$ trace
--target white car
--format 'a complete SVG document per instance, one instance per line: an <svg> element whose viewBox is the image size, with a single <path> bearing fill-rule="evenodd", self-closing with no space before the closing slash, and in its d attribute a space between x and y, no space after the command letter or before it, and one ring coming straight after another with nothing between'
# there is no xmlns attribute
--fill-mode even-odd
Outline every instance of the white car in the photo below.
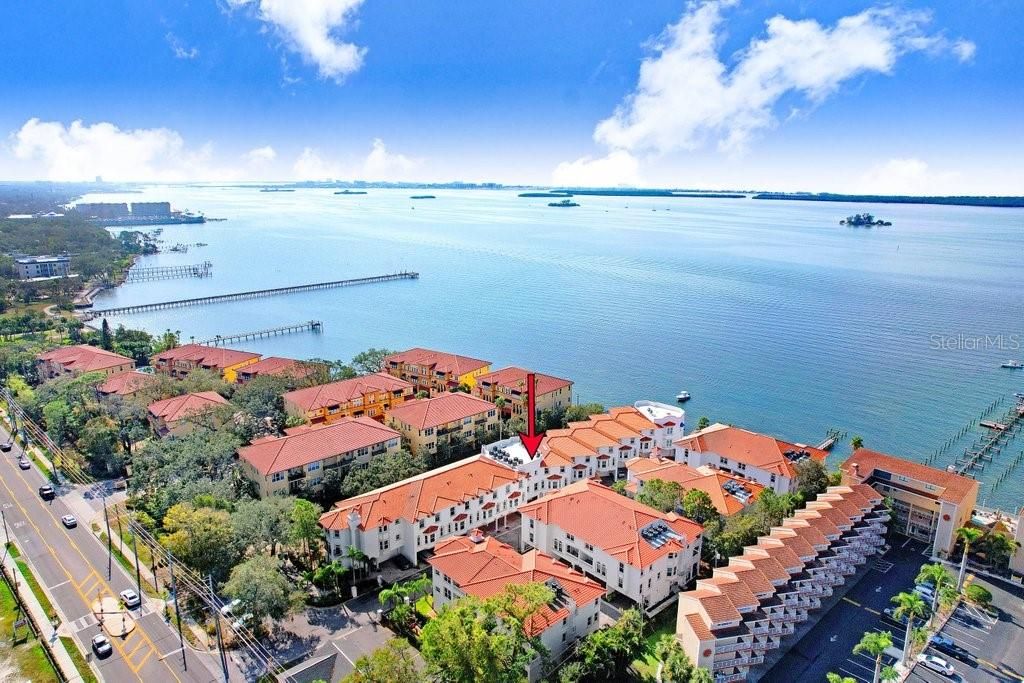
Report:
<svg viewBox="0 0 1024 683"><path fill-rule="evenodd" d="M96 634L91 640L91 644L92 648L98 657L104 657L110 655L112 652L112 646L108 638L102 634Z"/></svg>
<svg viewBox="0 0 1024 683"><path fill-rule="evenodd" d="M236 631L247 625L247 624L253 617L252 613L247 613L238 618L235 622L231 624L232 629Z"/></svg>
<svg viewBox="0 0 1024 683"><path fill-rule="evenodd" d="M69 514L61 516L61 521L64 526L69 529L77 527L78 522L75 516Z"/></svg>
<svg viewBox="0 0 1024 683"><path fill-rule="evenodd" d="M141 604L141 600L138 594L133 589L126 589L119 593L121 600L126 607L130 609L137 607Z"/></svg>
<svg viewBox="0 0 1024 683"><path fill-rule="evenodd" d="M921 654L917 656L917 661L924 667L947 676L953 676L956 672L953 666L948 663L945 659L932 655Z"/></svg>
<svg viewBox="0 0 1024 683"><path fill-rule="evenodd" d="M223 605L220 610L221 614L225 617L230 617L233 615L233 611L242 603L239 599L234 599L229 602Z"/></svg>
<svg viewBox="0 0 1024 683"><path fill-rule="evenodd" d="M916 593L924 599L925 601L930 602L934 599L934 594L933 589L929 586L923 584L915 586L914 591Z"/></svg>

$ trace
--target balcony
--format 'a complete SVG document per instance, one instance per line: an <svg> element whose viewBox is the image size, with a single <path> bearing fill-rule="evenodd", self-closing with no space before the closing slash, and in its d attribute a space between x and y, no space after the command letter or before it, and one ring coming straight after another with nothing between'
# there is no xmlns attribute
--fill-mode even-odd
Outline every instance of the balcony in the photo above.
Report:
<svg viewBox="0 0 1024 683"><path fill-rule="evenodd" d="M715 683L733 683L746 680L747 676L746 671L741 673L716 675L714 679Z"/></svg>
<svg viewBox="0 0 1024 683"><path fill-rule="evenodd" d="M305 471L299 471L297 472L289 472L288 477L288 482L293 482L300 479L305 479L306 475Z"/></svg>
<svg viewBox="0 0 1024 683"><path fill-rule="evenodd" d="M752 643L744 641L739 642L716 645L715 650L716 654L740 651L741 650L748 650L752 648Z"/></svg>
<svg viewBox="0 0 1024 683"><path fill-rule="evenodd" d="M734 667L748 667L762 663L765 658L761 655L754 655L750 656L746 656L725 660L717 661L713 662L713 670L717 670Z"/></svg>

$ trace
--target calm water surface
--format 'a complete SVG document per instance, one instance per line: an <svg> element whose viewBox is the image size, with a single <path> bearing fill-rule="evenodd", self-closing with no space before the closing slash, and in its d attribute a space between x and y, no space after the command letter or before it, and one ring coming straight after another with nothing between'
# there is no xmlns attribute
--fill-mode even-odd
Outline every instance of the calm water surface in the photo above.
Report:
<svg viewBox="0 0 1024 683"><path fill-rule="evenodd" d="M311 319L324 320L324 333L287 336L239 345L264 354L347 359L365 347L434 347L492 360L496 367L514 363L574 379L579 400L619 405L645 397L669 402L683 388L695 397L686 406L691 426L700 415L805 442L818 442L831 426L862 437L871 447L918 459L926 458L997 399L1005 400L993 417L1008 409L1013 392L1024 391L1024 371L1000 369L1001 361L1024 358L1024 210L962 207L867 205L739 200L582 197L580 208L554 209L543 199L520 199L514 192L436 191L434 200L410 200L415 191L370 190L368 195L337 196L327 189L265 194L254 188L152 187L139 194L88 196L85 201L165 201L229 220L193 226L164 226L166 244L204 242L210 246L144 258L145 266L213 261L213 278L129 284L99 297L99 308L411 270L420 271L421 279L126 316L112 321L159 332L169 328L199 339ZM981 497L991 505L1016 507L1024 493L1024 465L996 489L983 484ZM842 216L868 210L894 223L890 228L856 229L837 225ZM981 477L994 480L1024 445L1019 437ZM944 466L977 435L972 431L935 461ZM845 444L834 453L837 461L850 451Z"/></svg>

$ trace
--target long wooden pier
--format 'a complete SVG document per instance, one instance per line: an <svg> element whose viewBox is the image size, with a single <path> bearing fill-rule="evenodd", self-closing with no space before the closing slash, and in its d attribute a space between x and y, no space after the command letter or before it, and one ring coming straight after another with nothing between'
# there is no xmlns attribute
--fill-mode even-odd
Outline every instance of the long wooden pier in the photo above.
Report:
<svg viewBox="0 0 1024 683"><path fill-rule="evenodd" d="M1024 422L1024 404L1018 403L1011 408L999 421L980 425L991 429L989 435L978 440L970 448L965 448L962 456L958 457L950 468L959 474L969 476L973 470L984 470L986 462L993 462L993 457L1001 453L1003 445L1010 440L1011 436L1016 433Z"/></svg>
<svg viewBox="0 0 1024 683"><path fill-rule="evenodd" d="M317 333L321 332L323 325L321 321L311 320L305 322L228 335L218 335L210 339L193 342L199 344L217 346L235 342L309 331Z"/></svg>
<svg viewBox="0 0 1024 683"><path fill-rule="evenodd" d="M111 308L86 310L85 315L88 319L106 316L125 315L164 309L248 299L311 291L418 278L419 272L403 271L397 273L352 279L315 283L202 297Z"/></svg>
<svg viewBox="0 0 1024 683"><path fill-rule="evenodd" d="M142 268L134 267L129 270L125 282L127 283L154 280L190 278L204 278L212 275L212 264L209 260L198 264Z"/></svg>

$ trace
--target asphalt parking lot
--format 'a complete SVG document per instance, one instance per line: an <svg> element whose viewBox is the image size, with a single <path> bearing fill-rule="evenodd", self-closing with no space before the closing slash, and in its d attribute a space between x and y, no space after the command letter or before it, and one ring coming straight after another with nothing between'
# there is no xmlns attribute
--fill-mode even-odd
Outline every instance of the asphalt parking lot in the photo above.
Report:
<svg viewBox="0 0 1024 683"><path fill-rule="evenodd" d="M830 671L854 678L861 683L871 683L875 661L866 655L851 652L866 631L889 631L892 635L895 648L902 649L905 627L885 617L882 610L892 606L890 600L893 595L911 588L921 565L928 561L923 543L896 536L893 548L872 562L872 568L848 594L828 612L820 615L818 623L760 680L765 683L822 683Z"/></svg>

